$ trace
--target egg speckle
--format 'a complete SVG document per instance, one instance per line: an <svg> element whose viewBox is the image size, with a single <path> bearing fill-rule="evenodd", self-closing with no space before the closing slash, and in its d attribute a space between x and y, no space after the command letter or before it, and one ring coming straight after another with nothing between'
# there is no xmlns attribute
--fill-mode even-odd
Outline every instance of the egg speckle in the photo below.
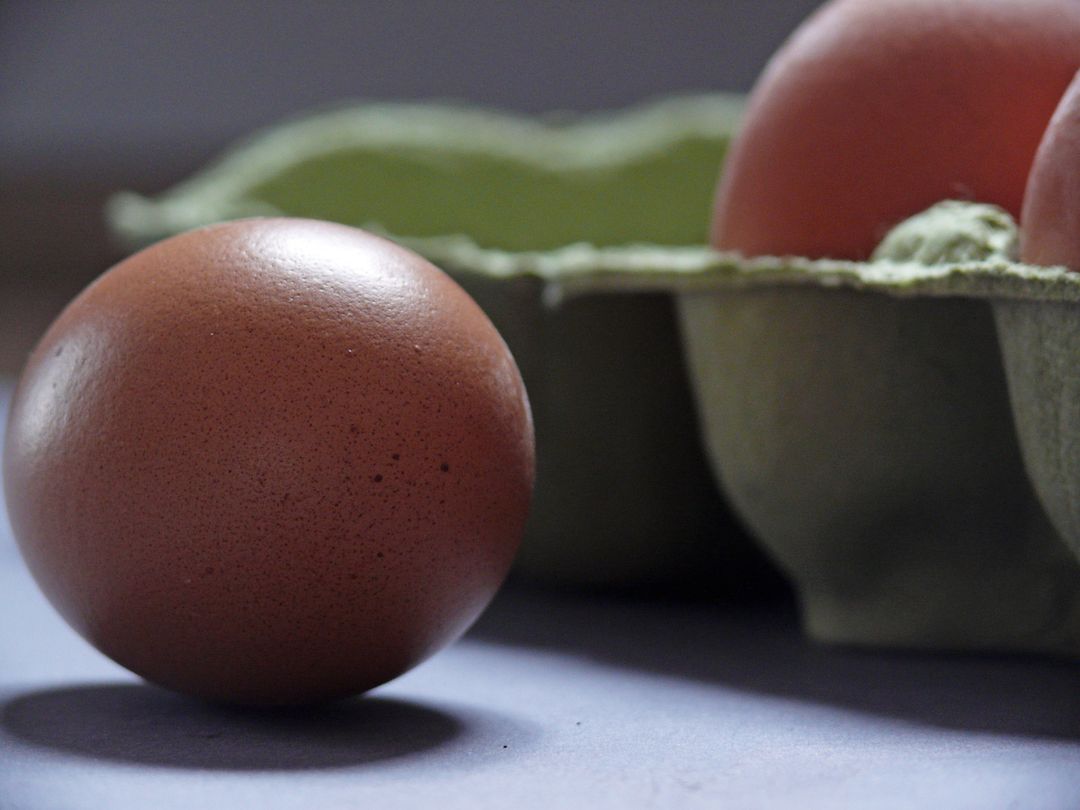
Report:
<svg viewBox="0 0 1080 810"><path fill-rule="evenodd" d="M292 704L335 698L367 690L401 673L459 635L476 618L505 576L521 535L533 483L533 436L527 398L513 359L493 326L457 284L424 260L387 241L344 226L303 220L259 219L212 226L166 240L117 265L74 300L48 331L28 362L11 406L4 460L6 498L20 549L45 593L69 622L101 651L152 682L206 698L252 704Z"/></svg>

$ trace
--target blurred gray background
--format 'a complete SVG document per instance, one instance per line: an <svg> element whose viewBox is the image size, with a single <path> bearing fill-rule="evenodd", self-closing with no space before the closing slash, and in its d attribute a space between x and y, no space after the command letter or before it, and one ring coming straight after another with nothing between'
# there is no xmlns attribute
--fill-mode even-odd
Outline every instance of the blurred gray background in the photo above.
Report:
<svg viewBox="0 0 1080 810"><path fill-rule="evenodd" d="M456 99L525 112L615 108L678 91L748 90L770 55L820 0L419 0L288 2L284 0L188 0L182 3L117 0L62 2L7 0L0 4L0 373L16 371L36 338L68 299L121 256L103 228L103 199L121 187L152 194L187 176L234 139L283 118L348 99Z"/></svg>

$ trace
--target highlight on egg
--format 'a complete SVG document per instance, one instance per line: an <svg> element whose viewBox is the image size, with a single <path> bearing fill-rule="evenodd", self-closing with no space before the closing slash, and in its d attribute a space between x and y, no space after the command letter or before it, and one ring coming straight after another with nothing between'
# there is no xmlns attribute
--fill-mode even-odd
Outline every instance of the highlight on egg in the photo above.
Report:
<svg viewBox="0 0 1080 810"><path fill-rule="evenodd" d="M810 17L774 56L752 93L740 133L729 153L717 194L712 241L716 247L745 253L865 260L892 226L944 199L957 199L996 204L1018 218L1031 161L1056 105L1080 65L1080 2L1061 0L831 0Z"/></svg>
<svg viewBox="0 0 1080 810"><path fill-rule="evenodd" d="M254 705L302 704L357 694L392 679L459 636L482 611L505 577L520 539L533 486L534 450L529 401L512 356L490 321L454 281L422 258L386 240L343 225L272 217L214 225L165 240L118 264L78 296L54 322L30 357L11 404L3 461L6 500L17 542L37 582L65 619L99 650L152 683L208 699Z"/></svg>

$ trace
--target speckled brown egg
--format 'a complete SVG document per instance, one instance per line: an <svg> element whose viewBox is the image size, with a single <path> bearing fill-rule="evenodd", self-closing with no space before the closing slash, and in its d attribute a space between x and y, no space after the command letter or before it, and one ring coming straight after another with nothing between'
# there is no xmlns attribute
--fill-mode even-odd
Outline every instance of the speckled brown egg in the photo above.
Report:
<svg viewBox="0 0 1080 810"><path fill-rule="evenodd" d="M460 635L488 603L508 570L522 532L533 481L533 434L528 402L517 368L499 334L471 299L443 272L398 245L355 229L305 219L256 219L217 225L168 239L118 264L77 297L53 324L29 359L11 406L4 457L5 491L12 524L27 563L47 596L71 625L102 652L151 682L208 699L257 705L299 704L357 694L395 677Z"/></svg>

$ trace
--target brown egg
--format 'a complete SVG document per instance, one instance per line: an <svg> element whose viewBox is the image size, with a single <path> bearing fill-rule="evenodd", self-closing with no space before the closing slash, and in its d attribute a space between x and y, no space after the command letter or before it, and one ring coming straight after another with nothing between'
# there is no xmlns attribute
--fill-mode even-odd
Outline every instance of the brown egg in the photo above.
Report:
<svg viewBox="0 0 1080 810"><path fill-rule="evenodd" d="M1043 132L1057 104L1080 64L1080 1L1059 0L830 0L814 13L775 55L753 91L738 139L730 151L718 189L712 241L715 246L752 255L776 253L864 260L895 224L947 198L994 203L1018 217L1030 167Z"/></svg>
<svg viewBox="0 0 1080 810"><path fill-rule="evenodd" d="M1080 73L1078 73L1062 98L1044 134L1028 179L1021 216L1021 261L1039 265L1063 265L1080 272Z"/></svg>
<svg viewBox="0 0 1080 810"><path fill-rule="evenodd" d="M72 626L102 652L151 682L208 699L259 705L296 704L342 697L372 688L405 671L460 635L485 607L506 574L521 536L533 482L533 436L528 400L515 364L499 334L471 299L439 269L393 243L345 226L305 220L261 218L213 226L168 239L116 265L74 300L47 332L29 360L12 403L3 461L10 518L25 559L47 596Z"/></svg>

